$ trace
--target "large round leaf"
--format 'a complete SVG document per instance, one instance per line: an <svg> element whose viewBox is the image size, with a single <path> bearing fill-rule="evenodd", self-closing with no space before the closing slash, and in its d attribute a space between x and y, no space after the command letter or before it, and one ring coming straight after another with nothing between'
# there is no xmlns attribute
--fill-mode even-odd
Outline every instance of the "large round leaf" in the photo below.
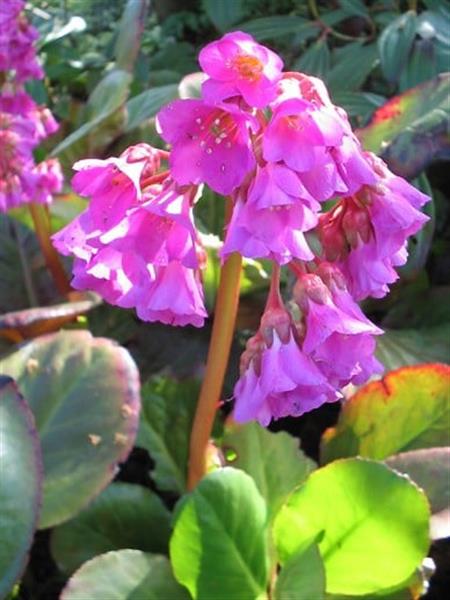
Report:
<svg viewBox="0 0 450 600"><path fill-rule="evenodd" d="M222 446L225 458L229 464L245 471L253 478L261 494L266 501L270 518L275 515L283 502L291 491L305 481L306 477L315 469L315 463L305 455L299 447L298 440L285 432L271 433L254 422L243 426L228 427L223 438Z"/></svg>
<svg viewBox="0 0 450 600"><path fill-rule="evenodd" d="M0 361L0 373L8 374L17 380L19 388L28 401L33 412L42 445L44 466L44 496L40 527L49 527L71 518L105 487L114 476L118 463L124 461L132 447L138 426L139 406L139 378L137 369L128 352L110 340L92 337L88 331L66 331L37 338Z"/></svg>
<svg viewBox="0 0 450 600"><path fill-rule="evenodd" d="M24 569L37 521L41 498L42 464L41 452L32 414L26 402L20 395L12 379L0 376L0 529L1 533L0 554L0 597L4 597Z"/></svg>
<svg viewBox="0 0 450 600"><path fill-rule="evenodd" d="M51 541L52 554L61 569L67 572L73 572L89 559L112 550L126 549L137 549L148 552L166 553L170 534L170 514L158 496L144 487L127 483L118 482L110 485L86 508L72 520L59 526L53 531Z"/></svg>
<svg viewBox="0 0 450 600"><path fill-rule="evenodd" d="M442 364L429 364L402 368L391 372L380 381L373 382L364 386L345 403L336 427L326 430L322 442L322 458L325 463L336 458L360 455L370 458L383 459L395 453L419 448L450 445L450 434L448 426L450 416L449 383L450 367Z"/></svg>
<svg viewBox="0 0 450 600"><path fill-rule="evenodd" d="M181 600L188 600L189 596L186 591L174 579L168 559L163 556L147 554L137 550L128 549L107 553L99 556L84 564L73 576L68 582L61 595L61 600Z"/></svg>
<svg viewBox="0 0 450 600"><path fill-rule="evenodd" d="M399 585L407 579L421 563L428 550L429 507L424 493L408 479L396 473L383 464L362 459L349 459L337 461L314 472L303 486L293 493L276 518L274 526L275 542L283 562L307 546L314 540L318 541L326 572L327 592L332 593L358 595L373 593Z"/></svg>
<svg viewBox="0 0 450 600"><path fill-rule="evenodd" d="M193 598L200 600L222 600L226 598L238 598L242 600L253 600L264 597L268 575L266 508L253 480L243 472L229 467L214 472L205 477L190 495L185 500L180 509L170 544L170 554L176 579L188 588Z"/></svg>

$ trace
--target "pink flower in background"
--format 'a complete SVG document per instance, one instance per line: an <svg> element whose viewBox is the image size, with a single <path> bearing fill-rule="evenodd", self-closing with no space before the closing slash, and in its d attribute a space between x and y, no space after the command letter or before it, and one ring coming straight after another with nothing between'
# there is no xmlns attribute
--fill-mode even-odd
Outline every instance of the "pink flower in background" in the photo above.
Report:
<svg viewBox="0 0 450 600"><path fill-rule="evenodd" d="M19 115L0 111L0 211L4 212L25 202L34 201L47 204L51 201L52 194L60 190L62 186L62 174L58 163L54 160L35 165L33 151L37 143L35 124L28 119Z"/></svg>
<svg viewBox="0 0 450 600"><path fill-rule="evenodd" d="M39 36L37 30L29 24L22 11L26 2L14 0L2 0L1 14L0 19L0 71L12 71L16 82L22 82L28 79L41 79L43 76L43 71L37 60L35 52L34 43Z"/></svg>
<svg viewBox="0 0 450 600"><path fill-rule="evenodd" d="M62 189L63 177L59 164L55 158L36 165L33 152L39 143L57 130L58 126L50 111L46 107L37 105L34 101L23 89L23 82L31 78L43 78L43 72L36 58L34 43L38 36L37 32L27 21L22 11L25 4L22 0L3 0L0 11L0 197L0 212L5 212L12 208L25 203L34 202L49 204L52 200L53 195Z"/></svg>
<svg viewBox="0 0 450 600"><path fill-rule="evenodd" d="M208 106L202 100L176 100L165 107L158 114L157 120L163 139L173 145L170 160L171 175L180 185L206 183L216 192L227 195L243 182L245 177L255 164L255 159L251 148L250 129L257 129L257 123L250 115L241 111L235 107L219 108Z"/></svg>
<svg viewBox="0 0 450 600"><path fill-rule="evenodd" d="M202 84L202 96L206 102L214 104L236 96L241 96L250 107L265 108L277 95L277 83L280 79L283 66L283 62L279 56L264 46L260 45L249 35L239 31L226 34L220 40L212 42L206 46L200 51L199 60L202 69L210 77Z"/></svg>
<svg viewBox="0 0 450 600"><path fill-rule="evenodd" d="M295 258L311 260L314 256L305 239L304 232L312 229L317 223L317 212L320 206L305 189L296 173L281 164L268 163L263 167L259 167L247 193L237 196L232 218L227 230L227 234L221 254L223 258L232 252L237 251L248 258L271 258L280 264L284 264Z"/></svg>
<svg viewBox="0 0 450 600"><path fill-rule="evenodd" d="M33 196L33 200L36 202L47 205L51 203L54 195L62 190L64 178L59 161L56 159L48 159L36 165L34 172L37 176L36 185Z"/></svg>

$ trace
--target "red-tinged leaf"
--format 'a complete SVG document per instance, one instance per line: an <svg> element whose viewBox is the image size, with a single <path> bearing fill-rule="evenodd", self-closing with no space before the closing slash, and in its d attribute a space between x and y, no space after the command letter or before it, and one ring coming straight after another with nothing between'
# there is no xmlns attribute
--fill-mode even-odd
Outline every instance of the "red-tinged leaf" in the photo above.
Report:
<svg viewBox="0 0 450 600"><path fill-rule="evenodd" d="M416 176L433 160L450 156L450 137L449 130L450 106L448 100L450 89L450 74L445 73L435 78L391 99L376 111L370 124L356 133L366 149L381 155L388 163L392 170L403 177L412 178Z"/></svg>
<svg viewBox="0 0 450 600"><path fill-rule="evenodd" d="M387 374L382 380L370 383L364 386L344 404L336 427L328 429L323 436L321 452L323 462L329 462L337 458L361 455L368 458L383 459L395 453L422 448L450 446L450 432L448 426L450 415L450 366L437 363L401 368Z"/></svg>
<svg viewBox="0 0 450 600"><path fill-rule="evenodd" d="M0 315L0 336L10 340L15 341L36 337L43 334L59 330L62 326L74 320L78 317L100 304L101 300L98 296L92 293L83 293L73 292L73 301L60 304L43 307L32 308L19 311L15 311Z"/></svg>
<svg viewBox="0 0 450 600"><path fill-rule="evenodd" d="M61 332L40 337L23 345L0 361L0 372L15 378L21 392L27 399L33 412L42 447L44 467L43 506L40 521L41 528L58 524L72 517L91 501L113 479L118 467L127 457L135 441L140 409L139 375L135 364L128 352L111 340L91 337L90 332L80 330Z"/></svg>

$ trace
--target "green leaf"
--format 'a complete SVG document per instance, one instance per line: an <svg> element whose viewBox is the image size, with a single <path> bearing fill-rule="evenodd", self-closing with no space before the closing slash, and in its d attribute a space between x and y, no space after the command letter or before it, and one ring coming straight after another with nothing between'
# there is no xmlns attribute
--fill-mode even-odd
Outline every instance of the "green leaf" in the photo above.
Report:
<svg viewBox="0 0 450 600"><path fill-rule="evenodd" d="M54 285L45 265L35 233L29 228L10 216L0 213L0 314L27 308L39 304L50 303L56 296Z"/></svg>
<svg viewBox="0 0 450 600"><path fill-rule="evenodd" d="M359 89L378 62L376 44L368 44L364 45L360 42L355 42L346 45L341 49L335 53L337 62L329 72L326 79L328 85L332 91L343 90L346 92Z"/></svg>
<svg viewBox="0 0 450 600"><path fill-rule="evenodd" d="M305 481L308 476L315 468L315 463L310 459L306 457L299 447L298 440L285 432L271 433L254 422L241 427L236 426L225 431L222 447L225 458L229 464L246 472L254 479L259 491L267 503L269 518L273 517L292 490Z"/></svg>
<svg viewBox="0 0 450 600"><path fill-rule="evenodd" d="M367 7L362 0L338 0L341 7L347 14L352 15L360 16L364 18L369 17L369 12Z"/></svg>
<svg viewBox="0 0 450 600"><path fill-rule="evenodd" d="M255 600L264 596L268 580L267 521L265 504L252 479L242 471L228 467L214 472L206 476L180 506L170 545L170 554L175 576L179 582L187 587L194 599L203 600L222 600L226 598L238 598L242 600Z"/></svg>
<svg viewBox="0 0 450 600"><path fill-rule="evenodd" d="M61 595L61 600L117 600L188 600L190 595L175 581L168 559L163 556L148 554L134 549L126 549L100 555L84 564L69 580Z"/></svg>
<svg viewBox="0 0 450 600"><path fill-rule="evenodd" d="M139 378L136 366L127 351L110 340L92 337L88 331L66 331L37 338L0 360L0 371L15 378L22 393L27 399L34 414L43 452L44 472L44 492L40 528L50 527L71 518L105 487L115 475L117 464L124 461L133 445L139 412Z"/></svg>
<svg viewBox="0 0 450 600"><path fill-rule="evenodd" d="M428 328L413 330L415 329L395 330L386 331L384 335L378 337L376 355L388 371L409 365L415 365L423 363L441 362L450 363L450 350L448 342L450 335L450 323L442 323L442 325Z"/></svg>
<svg viewBox="0 0 450 600"><path fill-rule="evenodd" d="M343 107L350 116L358 118L358 123L363 124L368 120L376 108L382 105L385 101L385 97L375 94L367 92L360 93L352 92L338 91L333 94L333 100L336 105Z"/></svg>
<svg viewBox="0 0 450 600"><path fill-rule="evenodd" d="M320 39L315 42L302 54L300 58L295 61L293 68L305 73L321 77L326 77L330 66L330 54L326 39Z"/></svg>
<svg viewBox="0 0 450 600"><path fill-rule="evenodd" d="M150 473L160 490L167 490L184 493L186 486L190 432L195 411L200 386L198 381L193 380L180 382L167 378L157 377L146 383L142 388L142 410L138 435L136 445L147 449L155 463L155 469Z"/></svg>
<svg viewBox="0 0 450 600"><path fill-rule="evenodd" d="M93 91L89 99L86 107L88 119L84 124L70 134L51 151L52 156L57 156L66 169L71 169L73 162L82 157L99 151L112 142L119 134L123 132L126 120L126 114L124 105L129 92L129 86L133 77L127 72L120 69L113 69L102 79Z"/></svg>
<svg viewBox="0 0 450 600"><path fill-rule="evenodd" d="M52 554L61 570L70 573L76 570L85 562L96 556L112 550L128 549L138 549L146 552L167 553L170 534L170 514L156 494L139 485L118 482L110 485L86 508L73 519L55 528L52 533L51 544Z"/></svg>
<svg viewBox="0 0 450 600"><path fill-rule="evenodd" d="M302 487L293 493L276 518L274 526L274 538L282 563L309 545L312 540L317 540L324 563L326 575L326 588L329 593L362 595L389 589L404 582L421 563L428 550L429 509L426 497L410 480L394 472L385 465L358 458L337 461L314 472Z"/></svg>
<svg viewBox="0 0 450 600"><path fill-rule="evenodd" d="M0 507L1 533L0 556L0 597L4 597L24 570L27 560L37 522L41 499L42 485L42 458L33 416L26 402L19 393L16 385L11 378L0 376Z"/></svg>
<svg viewBox="0 0 450 600"><path fill-rule="evenodd" d="M209 18L218 30L222 32L226 32L231 27L242 19L246 14L244 0L219 1L215 0L203 0L203 6L205 11Z"/></svg>
<svg viewBox="0 0 450 600"><path fill-rule="evenodd" d="M388 81L397 81L403 68L406 64L409 56L416 32L416 13L413 11L408 11L391 22L382 32L378 40L378 48L383 72Z"/></svg>
<svg viewBox="0 0 450 600"><path fill-rule="evenodd" d="M124 104L128 96L129 88L132 78L130 74L124 70L118 69L114 69L106 74L103 79L99 82L90 95L87 105L88 116L91 120L104 118L108 116Z"/></svg>
<svg viewBox="0 0 450 600"><path fill-rule="evenodd" d="M357 393L344 403L336 427L326 430L322 440L321 455L323 462L329 462L337 458L357 455L377 459L383 459L395 453L422 448L450 445L450 432L448 428L450 410L448 378L450 373L450 367L440 364L431 364L403 368L389 373L380 381L371 382L359 389Z"/></svg>
<svg viewBox="0 0 450 600"><path fill-rule="evenodd" d="M117 34L117 38L115 46L115 54L117 67L133 74L133 68L139 52L142 33L144 29L149 3L149 0L128 0L125 7L120 23Z"/></svg>
<svg viewBox="0 0 450 600"><path fill-rule="evenodd" d="M431 39L419 39L414 42L410 58L400 77L400 91L403 91L425 82L435 77L439 74L439 69L435 44Z"/></svg>
<svg viewBox="0 0 450 600"><path fill-rule="evenodd" d="M393 455L386 459L386 464L390 467L402 473L406 474L420 487L424 490L430 503L432 513L436 513L441 511L450 506L450 489L449 485L450 477L450 447L439 447L435 448L427 448L408 451Z"/></svg>
<svg viewBox="0 0 450 600"><path fill-rule="evenodd" d="M436 215L434 194L426 174L423 171L413 183L417 187L432 199L424 206L422 210L429 218L428 222L415 234L408 239L408 250L409 256L406 264L399 269L402 280L415 280L420 274L425 265L433 240L436 222Z"/></svg>
<svg viewBox="0 0 450 600"><path fill-rule="evenodd" d="M240 24L239 29L248 33L254 37L259 41L272 40L277 40L279 37L291 34L300 34L309 31L313 38L319 31L319 27L310 21L310 20L295 16L289 15L274 15L269 17L263 17L251 20Z"/></svg>
<svg viewBox="0 0 450 600"><path fill-rule="evenodd" d="M364 128L356 132L366 150L381 154L395 173L407 178L412 178L418 175L432 160L449 155L450 147L448 129L450 110L448 99L450 91L450 74L444 74L391 99L376 111L371 122Z"/></svg>
<svg viewBox="0 0 450 600"><path fill-rule="evenodd" d="M304 550L294 554L286 561L277 578L274 593L274 600L323 600L325 597L325 572L323 562L316 544L313 544Z"/></svg>
<svg viewBox="0 0 450 600"><path fill-rule="evenodd" d="M126 104L127 118L125 133L127 133L138 127L150 118L154 117L161 107L172 100L177 97L177 85L171 84L154 88L146 91L130 99Z"/></svg>

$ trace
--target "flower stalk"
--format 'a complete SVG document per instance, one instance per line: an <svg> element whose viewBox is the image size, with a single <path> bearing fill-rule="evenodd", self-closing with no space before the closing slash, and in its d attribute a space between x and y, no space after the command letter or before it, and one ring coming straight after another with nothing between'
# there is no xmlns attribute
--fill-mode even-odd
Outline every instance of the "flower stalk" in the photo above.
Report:
<svg viewBox="0 0 450 600"><path fill-rule="evenodd" d="M35 232L37 237L47 266L51 273L59 293L63 296L67 296L71 289L65 272L58 255L50 240L47 215L45 213L45 208L41 205L31 202L28 206L34 224Z"/></svg>
<svg viewBox="0 0 450 600"><path fill-rule="evenodd" d="M205 372L192 428L190 442L188 478L188 489L192 490L205 474L207 469L207 450L227 366L233 337L238 306L242 263L242 256L235 251L227 259L222 267L214 314L214 319Z"/></svg>

